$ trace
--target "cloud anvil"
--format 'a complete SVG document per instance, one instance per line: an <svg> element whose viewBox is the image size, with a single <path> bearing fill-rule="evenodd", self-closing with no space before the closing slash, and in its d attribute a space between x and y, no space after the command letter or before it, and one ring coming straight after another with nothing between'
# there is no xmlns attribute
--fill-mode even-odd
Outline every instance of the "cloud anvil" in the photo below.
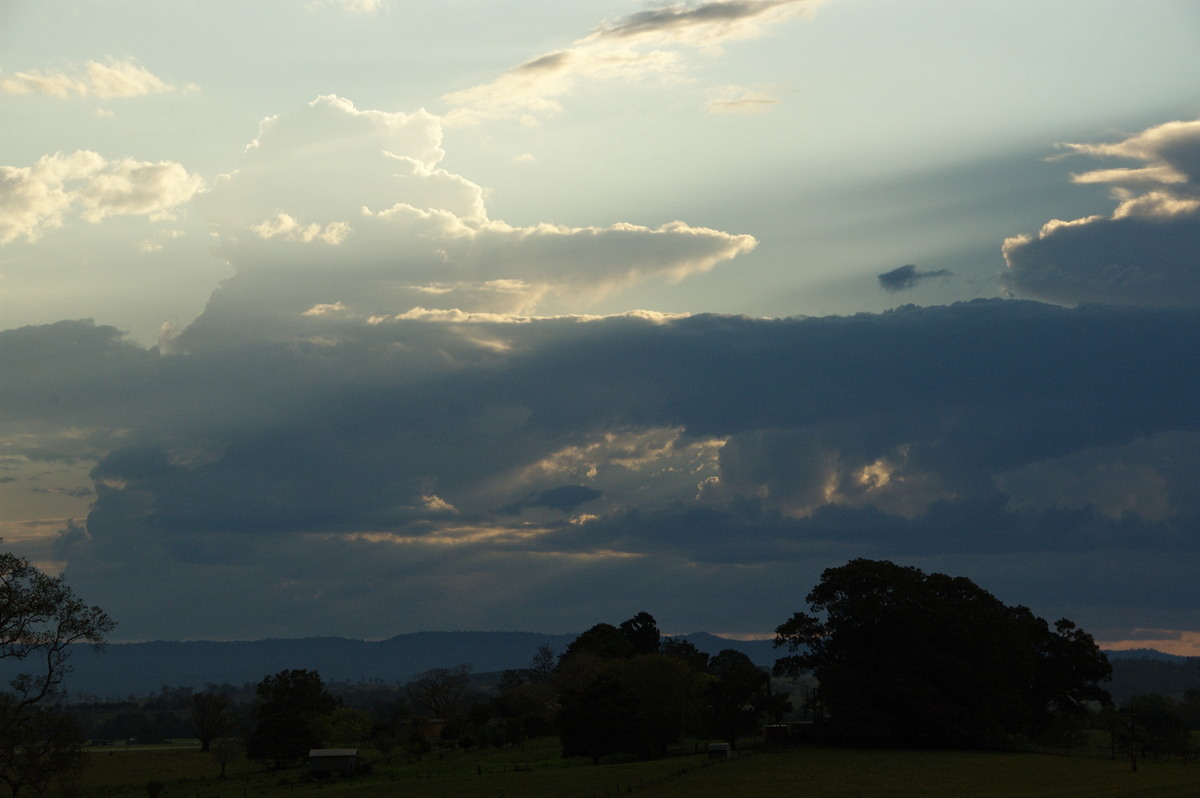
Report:
<svg viewBox="0 0 1200 798"><path fill-rule="evenodd" d="M0 10L0 538L18 554L56 572L118 620L119 638L381 637L425 628L567 632L648 609L671 631L770 633L826 568L860 556L964 575L1004 600L1075 620L1106 643L1175 639L1180 654L1200 638L1200 609L1193 601L1200 522L1200 191L1196 4L1090 2L1086 37L1073 7L1022 0L1001 4L844 0L707 0L691 3L401 3L388 0L264 0L253 5L42 1Z"/></svg>

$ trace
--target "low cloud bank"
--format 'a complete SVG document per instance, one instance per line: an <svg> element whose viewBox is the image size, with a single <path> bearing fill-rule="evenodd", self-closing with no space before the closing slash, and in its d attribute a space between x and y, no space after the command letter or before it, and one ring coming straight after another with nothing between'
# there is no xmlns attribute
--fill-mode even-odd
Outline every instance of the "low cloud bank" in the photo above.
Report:
<svg viewBox="0 0 1200 798"><path fill-rule="evenodd" d="M63 532L57 552L81 593L115 611L129 635L296 633L302 629L377 636L412 628L582 628L602 607L651 607L680 625L763 632L787 617L822 569L854 556L886 557L967 574L998 594L1118 635L1126 627L1194 628L1200 620L1172 592L1194 578L1200 493L1186 476L1200 460L1200 417L1195 404L1200 312L1190 309L1062 308L1023 301L979 302L843 318L760 320L725 316L485 317L357 319L344 313L278 315L265 336L232 341L185 330L172 356L130 345L111 329L77 322L0 333L4 428L38 429L39 435L9 440L8 451L25 458L90 460L97 499L86 522ZM161 600L149 607L128 593L129 583L158 591Z"/></svg>

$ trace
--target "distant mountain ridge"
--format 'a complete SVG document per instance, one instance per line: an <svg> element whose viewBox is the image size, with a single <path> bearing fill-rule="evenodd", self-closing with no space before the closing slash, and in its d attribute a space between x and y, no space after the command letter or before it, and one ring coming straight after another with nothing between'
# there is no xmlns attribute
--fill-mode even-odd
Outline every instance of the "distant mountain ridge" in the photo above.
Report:
<svg viewBox="0 0 1200 798"><path fill-rule="evenodd" d="M164 687L184 686L200 690L209 685L257 683L266 675L293 668L317 670L326 682L404 684L420 671L469 663L477 674L526 667L539 647L547 644L560 655L577 635L523 632L431 631L398 635L378 642L335 637L218 642L214 641L162 641L109 644L99 654L81 645L70 660L74 668L65 684L74 698L91 697L106 699L149 696ZM1149 649L1128 651L1106 651L1117 673L1109 688L1118 701L1140 691L1174 693L1200 686L1200 679L1190 679L1190 659ZM688 641L711 656L725 649L739 650L760 666L770 667L781 654L769 640L735 640L703 632L671 636ZM0 677L4 682L19 670L15 662L1 661Z"/></svg>
<svg viewBox="0 0 1200 798"><path fill-rule="evenodd" d="M380 642L333 637L222 642L206 641L162 641L109 644L99 654L82 645L72 656L73 671L65 684L74 697L91 696L108 699L150 695L164 686L202 688L206 685L257 683L265 676L285 669L300 668L318 671L326 682L377 682L402 684L423 670L469 663L477 674L526 667L540 646L548 645L559 655L578 634L551 634L520 632L457 631L404 633ZM740 650L759 665L770 666L777 656L770 641L739 641L704 633L672 636L688 640L699 649L713 655L724 649ZM13 663L5 662L0 669L0 677L8 678L18 671Z"/></svg>
<svg viewBox="0 0 1200 798"><path fill-rule="evenodd" d="M1179 663L1193 658L1181 655L1167 653L1149 648L1137 648L1137 649L1103 650L1110 661L1118 659L1145 659Z"/></svg>

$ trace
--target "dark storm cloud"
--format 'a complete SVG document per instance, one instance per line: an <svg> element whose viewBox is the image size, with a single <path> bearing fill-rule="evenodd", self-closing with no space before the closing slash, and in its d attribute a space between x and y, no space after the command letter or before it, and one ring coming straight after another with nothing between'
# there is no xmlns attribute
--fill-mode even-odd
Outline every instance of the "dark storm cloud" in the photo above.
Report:
<svg viewBox="0 0 1200 798"><path fill-rule="evenodd" d="M63 321L56 324L0 331L0 372L6 376L0 383L0 411L5 421L27 420L50 421L65 419L84 424L97 407L118 406L146 393L145 380L151 378L147 367L154 358L150 352L123 340L121 332L112 327L98 326L89 321Z"/></svg>
<svg viewBox="0 0 1200 798"><path fill-rule="evenodd" d="M1038 237L1006 249L1010 270L1005 284L1016 293L1063 303L1097 302L1165 305L1200 304L1200 222L1200 218L1149 219L1141 218L1096 219L1086 223L1058 226L1045 231Z"/></svg>
<svg viewBox="0 0 1200 798"><path fill-rule="evenodd" d="M1042 555L1075 553L1132 556L1145 551L1193 556L1200 552L1200 533L1196 532L1197 513L1154 523L1132 513L1114 519L1090 507L1046 508L1024 512L1010 509L1008 496L995 492L966 499L940 500L931 503L924 514L911 518L885 512L872 505L856 507L828 503L805 517L789 517L749 500L723 507L676 505L647 511L631 510L585 526L563 526L555 536L534 542L533 547L579 550L606 547L652 556L672 556L699 563L751 566L809 560L816 549L828 557L848 559L869 551L874 556L901 559L939 555Z"/></svg>
<svg viewBox="0 0 1200 798"><path fill-rule="evenodd" d="M78 322L0 333L6 376L0 424L40 425L39 446L70 450L79 436L104 447L92 472L97 495L85 529L64 536L60 548L71 579L89 599L124 612L129 635L170 636L171 618L200 634L283 634L300 610L332 623L338 607L361 617L357 634L390 634L400 619L375 628L367 607L419 602L429 613L412 627L539 628L550 620L536 604L557 590L581 590L612 607L635 596L682 613L676 624L697 628L734 619L730 609L678 602L673 593L789 591L797 600L823 568L857 555L951 563L1015 581L994 563L1085 555L1098 568L1162 557L1195 558L1200 494L1185 476L1200 459L1200 362L1200 309L1066 308L1019 301L978 301L947 307L814 319L759 320L729 316L511 319L451 323L393 317L368 324L338 315L259 319L255 336L208 335L204 318L181 336L172 356L140 350L105 328ZM554 622L578 629L613 613L589 610L582 601L557 606ZM1011 601L1062 601L1058 585L1032 579ZM745 611L742 628L769 629L780 622L765 606ZM162 611L123 595L130 583L160 591ZM1147 590L1142 610L1186 617L1181 609L1156 607L1162 591ZM631 591L618 588L655 569L662 577ZM47 393L71 398L70 411L36 400ZM1100 600L1081 621L1111 617ZM1091 595L1087 573L1073 573L1081 594ZM421 591L443 597L435 610ZM72 436L49 434L69 423Z"/></svg>
<svg viewBox="0 0 1200 798"><path fill-rule="evenodd" d="M944 269L927 272L920 272L914 264L908 264L876 276L880 285L888 293L893 293L913 288L926 279L951 276L952 272Z"/></svg>
<svg viewBox="0 0 1200 798"><path fill-rule="evenodd" d="M518 513L525 508L546 508L558 510L564 513L572 512L582 504L600 498L602 492L584 485L567 485L545 490L523 501L506 506L502 511L512 514Z"/></svg>
<svg viewBox="0 0 1200 798"><path fill-rule="evenodd" d="M125 397L134 407L157 398L168 405L141 424L142 435L171 437L184 428L195 451L172 466L165 452L121 450L98 468L98 476L137 482L153 472L169 483L175 468L193 485L198 507L208 491L261 494L250 486L260 478L279 482L280 503L319 502L356 484L379 496L386 482L411 499L423 477L457 488L543 456L587 431L677 425L691 435L733 436L739 451L751 435L760 438L747 463L725 462L728 470L765 469L744 478L758 484L779 479L828 446L872 460L914 439L922 444L907 454L909 463L940 472L991 472L1099 444L1194 424L1196 411L1183 387L1197 385L1184 348L1196 345L1194 314L1085 309L1074 312L1035 304L983 302L951 307L844 318L766 322L727 317L695 317L662 324L627 317L583 324L573 320L473 327L472 332L518 343L511 355L475 348L452 326L401 324L375 342L367 335L332 346L300 343L247 346L152 360L136 382L151 387L154 398L131 391ZM438 364L390 345L400 339L452 355ZM110 410L127 422L122 406ZM345 505L360 506L352 492Z"/></svg>

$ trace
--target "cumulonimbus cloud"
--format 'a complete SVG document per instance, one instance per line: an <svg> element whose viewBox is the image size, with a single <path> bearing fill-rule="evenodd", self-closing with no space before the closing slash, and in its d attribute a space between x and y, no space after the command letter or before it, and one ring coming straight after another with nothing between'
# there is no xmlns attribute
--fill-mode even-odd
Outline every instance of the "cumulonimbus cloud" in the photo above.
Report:
<svg viewBox="0 0 1200 798"><path fill-rule="evenodd" d="M761 320L726 316L526 318L416 314L363 321L332 304L298 316L287 339L246 335L226 341L183 334L178 354L166 356L123 341L115 330L77 321L0 333L0 444L25 459L76 458L95 465L79 482L97 495L86 526L63 536L59 552L82 593L121 614L132 634L160 635L182 622L199 635L269 629L276 609L323 611L322 592L334 589L358 606L418 596L435 585L465 611L435 616L453 627L485 622L468 614L480 595L503 596L514 623L539 624L547 591L584 583L607 601L649 569L670 579L645 597L673 608L671 593L741 589L794 598L796 576L854 556L935 557L948 569L1002 582L1019 571L1021 595L1075 617L1060 595L1064 571L1042 565L1087 554L1091 576L1073 575L1069 601L1093 605L1085 621L1123 611L1110 595L1113 575L1154 572L1153 584L1121 576L1138 593L1140 614L1167 628L1195 628L1195 610L1178 607L1178 586L1194 580L1200 493L1188 477L1200 456L1200 422L1193 394L1200 321L1196 308L1064 308L1030 302L994 300L841 318ZM160 618L124 588L142 579L183 608ZM775 608L739 605L753 628L769 628ZM279 580L245 579L265 567ZM559 622L583 625L594 618L567 615ZM447 579L469 571L484 581ZM703 604L689 622L717 609ZM296 633L281 614L279 632Z"/></svg>
<svg viewBox="0 0 1200 798"><path fill-rule="evenodd" d="M1017 295L1070 304L1085 302L1165 305L1200 304L1200 120L1168 122L1113 143L1064 145L1073 154L1133 161L1136 166L1099 169L1073 175L1074 183L1109 184L1118 206L1108 215L1099 214L1072 220L1050 220L1037 234L1013 236L1004 242L1003 251L1008 267L1001 277L1003 286Z"/></svg>
<svg viewBox="0 0 1200 798"><path fill-rule="evenodd" d="M111 59L106 62L90 60L83 67L67 71L46 71L32 70L0 75L0 92L12 94L43 94L60 98L79 97L95 97L103 99L140 96L175 91L173 87L131 59L119 60Z"/></svg>
<svg viewBox="0 0 1200 798"><path fill-rule="evenodd" d="M34 242L47 230L61 227L69 212L76 211L85 221L98 222L113 215L137 215L157 219L168 218L205 186L203 179L174 162L148 162L125 159L109 161L94 152L82 150L67 154L59 153L42 157L28 167L0 166L0 245L22 239Z"/></svg>
<svg viewBox="0 0 1200 798"><path fill-rule="evenodd" d="M628 222L589 228L547 224L515 226L488 216L482 187L439 166L443 155L440 119L424 111L408 114L360 110L344 99L325 95L296 112L267 119L236 171L220 177L197 202L218 242L217 247L239 274L220 290L222 301L210 305L209 320L222 308L257 308L258 318L275 311L296 317L316 306L337 306L362 318L399 315L417 308L475 313L577 312L591 300L649 279L678 281L752 249L757 242L751 237L674 222L651 227Z"/></svg>
<svg viewBox="0 0 1200 798"><path fill-rule="evenodd" d="M566 48L539 56L506 72L497 79L443 96L453 109L445 116L449 124L471 124L490 118L524 118L527 122L561 110L560 98L586 81L635 80L650 76L666 76L683 70L683 48L714 54L727 42L755 37L786 21L810 14L822 0L713 0L695 5L678 3L631 14L601 25ZM710 100L710 112L744 112L761 109L775 100L759 92L741 91L737 97Z"/></svg>

